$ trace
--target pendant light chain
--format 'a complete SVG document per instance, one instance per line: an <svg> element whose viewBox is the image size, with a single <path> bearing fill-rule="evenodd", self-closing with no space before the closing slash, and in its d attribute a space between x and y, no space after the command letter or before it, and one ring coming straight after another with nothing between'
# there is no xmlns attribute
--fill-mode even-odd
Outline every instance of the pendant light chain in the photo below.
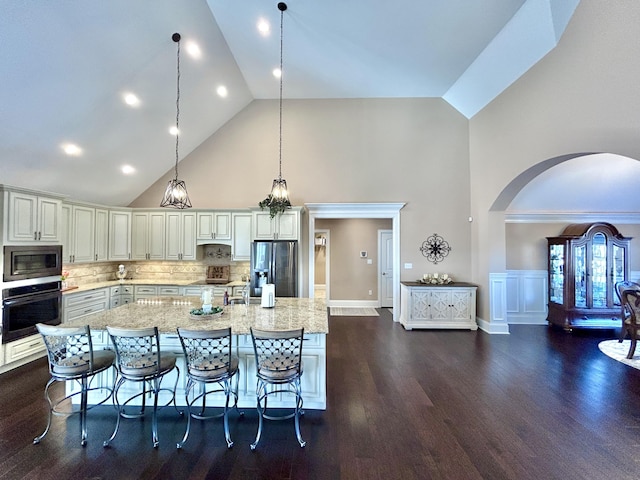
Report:
<svg viewBox="0 0 640 480"><path fill-rule="evenodd" d="M282 178L282 145L283 91L283 36L284 11L287 10L287 5L283 2L279 2L277 6L280 12L280 68L279 91L279 136L278 177L273 180L271 191L267 197L258 204L261 209L269 209L271 218L283 213L286 209L291 208L286 180Z"/></svg>
<svg viewBox="0 0 640 480"><path fill-rule="evenodd" d="M179 111L180 93L180 39L177 42L177 73L176 88L177 92L176 99L176 133L175 131L176 138L175 155L176 159L175 166L175 177L177 181L178 175L179 147L179 117L180 109Z"/></svg>
<svg viewBox="0 0 640 480"><path fill-rule="evenodd" d="M284 9L281 9L280 12L281 17L280 22L280 73L279 96L279 178L280 181L282 178L282 122L283 100L283 31L283 21Z"/></svg>
<svg viewBox="0 0 640 480"><path fill-rule="evenodd" d="M170 207L180 209L190 208L192 207L184 181L178 179L179 147L179 119L180 111L179 107L180 99L180 43L181 37L179 33L174 33L171 38L177 45L177 62L176 93L175 146L175 178L168 182L163 198L160 204L161 207Z"/></svg>

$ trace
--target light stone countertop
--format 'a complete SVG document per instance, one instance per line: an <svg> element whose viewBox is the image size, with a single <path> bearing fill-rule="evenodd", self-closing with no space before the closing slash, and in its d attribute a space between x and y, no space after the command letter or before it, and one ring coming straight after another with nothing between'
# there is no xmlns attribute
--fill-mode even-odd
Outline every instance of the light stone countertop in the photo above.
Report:
<svg viewBox="0 0 640 480"><path fill-rule="evenodd" d="M328 334L328 314L325 299L293 298L276 298L276 306L272 308L262 308L258 303L247 306L239 304L224 306L222 315L209 319L191 320L189 313L191 309L202 307L199 297L156 297L120 306L116 308L88 315L64 324L64 326L77 326L89 324L93 330L105 330L107 326L134 328L157 326L161 333L176 333L177 327L196 329L214 329L232 327L232 334L250 334L250 327L268 330L286 330L304 327L306 333Z"/></svg>
<svg viewBox="0 0 640 480"><path fill-rule="evenodd" d="M226 284L206 284L203 279L201 283L197 283L193 280L188 280L184 281L178 280L160 280L138 279L130 279L123 282L117 280L84 284L68 290L63 290L63 294L70 294L93 290L101 288L123 285L151 285L174 286L189 286L206 288L204 287L225 287L244 286L247 282L237 281L233 281Z"/></svg>

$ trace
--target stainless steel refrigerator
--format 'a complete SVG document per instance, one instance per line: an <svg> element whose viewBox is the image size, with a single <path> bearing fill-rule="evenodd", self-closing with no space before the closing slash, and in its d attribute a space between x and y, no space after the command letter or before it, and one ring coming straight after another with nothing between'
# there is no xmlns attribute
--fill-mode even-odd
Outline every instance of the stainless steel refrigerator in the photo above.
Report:
<svg viewBox="0 0 640 480"><path fill-rule="evenodd" d="M275 297L298 297L297 283L298 257L298 241L282 241L274 240L272 241L258 241L252 242L250 267L251 271L251 285L250 292L251 296L260 296L262 292L262 285L269 283L275 284Z"/></svg>

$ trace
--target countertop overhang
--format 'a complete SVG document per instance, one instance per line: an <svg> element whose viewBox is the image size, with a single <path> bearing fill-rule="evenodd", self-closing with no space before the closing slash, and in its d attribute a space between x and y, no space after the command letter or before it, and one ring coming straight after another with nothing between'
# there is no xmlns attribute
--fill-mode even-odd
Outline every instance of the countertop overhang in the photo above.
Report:
<svg viewBox="0 0 640 480"><path fill-rule="evenodd" d="M246 306L242 304L223 306L223 314L213 318L193 320L189 314L191 310L202 306L199 297L155 297L138 301L112 309L88 315L64 324L66 326L74 326L89 325L91 329L104 330L109 326L128 328L138 328L156 326L161 333L177 333L177 327L193 329L215 329L231 327L233 334L248 335L251 327L267 330L286 330L302 328L309 334L325 334L329 333L327 308L325 299L293 298L276 298L276 306L272 308L265 308L255 304Z"/></svg>

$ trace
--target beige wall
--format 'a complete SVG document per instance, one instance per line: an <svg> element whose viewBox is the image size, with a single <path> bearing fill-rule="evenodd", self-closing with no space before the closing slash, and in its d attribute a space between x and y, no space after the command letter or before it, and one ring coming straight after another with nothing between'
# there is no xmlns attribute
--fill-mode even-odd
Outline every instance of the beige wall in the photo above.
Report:
<svg viewBox="0 0 640 480"><path fill-rule="evenodd" d="M448 272L461 280L470 280L470 258L468 120L441 99L410 99L287 100L283 104L283 176L288 182L293 204L316 203L407 202L401 213L401 264L412 263L413 270L401 270L401 280L413 280L420 274L430 271ZM194 207L211 208L253 207L267 195L278 168L278 101L256 100L205 142L180 163L180 177L185 180ZM440 234L452 245L451 255L435 269L421 254L418 247L432 233ZM167 176L157 181L130 206L138 207L156 206L172 171ZM307 280L307 217L303 217L303 279ZM338 265L332 274L338 275L342 269Z"/></svg>
<svg viewBox="0 0 640 480"><path fill-rule="evenodd" d="M629 0L606 2L598 0L582 0L557 47L494 101L470 121L470 153L471 199L474 218L472 236L473 278L482 285L487 285L490 272L503 272L506 266L505 225L500 205L495 213L490 211L497 197L505 190L512 197L527 181L538 173L535 166L548 159L581 152L607 152L620 154L636 159L640 158L640 90L636 84L640 74L640 44L637 40L640 17L640 2ZM489 320L488 289L481 288L479 298L479 316Z"/></svg>
<svg viewBox="0 0 640 480"><path fill-rule="evenodd" d="M559 236L567 224L553 223L540 224L534 223L507 223L506 228L506 268L510 270L547 270L547 242L546 237ZM634 271L640 271L640 225L620 224L610 221L624 237L632 237L629 250L629 270ZM601 221L608 222L604 215Z"/></svg>
<svg viewBox="0 0 640 480"><path fill-rule="evenodd" d="M329 290L331 300L377 300L378 280L378 230L388 230L392 228L392 223L390 219L317 219L315 223L316 229L330 230L329 250L330 254L330 281ZM368 255L366 259L360 257L360 251L366 251ZM371 264L367 263L368 258L373 262ZM372 296L367 293L372 290Z"/></svg>
<svg viewBox="0 0 640 480"><path fill-rule="evenodd" d="M288 180L294 204L334 202L407 202L401 213L401 264L413 263L413 270L401 270L401 280L414 280L417 274L438 271L478 284L478 317L490 321L489 296L489 274L504 272L507 267L507 233L503 212L510 200L530 179L567 156L587 152L609 152L640 159L640 87L640 44L637 40L640 6L638 0L582 0L557 47L469 122L441 99L285 100L283 116L283 175ZM187 183L195 207L252 207L266 195L277 172L277 101L255 100L180 163L180 175ZM418 251L422 241L435 232L450 242L453 251L441 265L430 265ZM131 204L143 207L156 206L171 171Z"/></svg>

